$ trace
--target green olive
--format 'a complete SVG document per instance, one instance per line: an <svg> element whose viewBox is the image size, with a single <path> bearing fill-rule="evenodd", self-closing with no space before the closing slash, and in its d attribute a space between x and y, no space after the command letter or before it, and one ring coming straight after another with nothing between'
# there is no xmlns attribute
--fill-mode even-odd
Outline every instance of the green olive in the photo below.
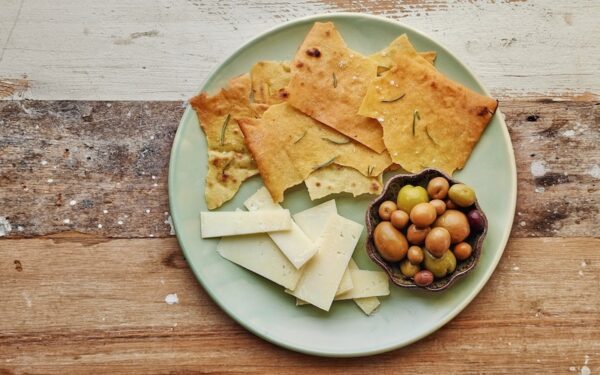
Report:
<svg viewBox="0 0 600 375"><path fill-rule="evenodd" d="M427 227L431 225L436 219L437 215L435 207L429 203L420 203L415 205L410 212L410 220L418 227Z"/></svg>
<svg viewBox="0 0 600 375"><path fill-rule="evenodd" d="M412 264L408 259L405 259L400 265L400 270L403 275L407 277L413 277L421 269L419 265Z"/></svg>
<svg viewBox="0 0 600 375"><path fill-rule="evenodd" d="M393 212L397 210L397 206L395 202L391 201L384 201L379 207L378 213L381 220L389 221L392 213Z"/></svg>
<svg viewBox="0 0 600 375"><path fill-rule="evenodd" d="M472 253L472 247L470 244L465 242L461 242L461 243L456 244L454 248L454 253L455 257L459 260L464 260L470 257Z"/></svg>
<svg viewBox="0 0 600 375"><path fill-rule="evenodd" d="M407 256L408 260L412 263L416 265L422 263L423 259L424 259L423 250L418 246L412 246L408 249Z"/></svg>
<svg viewBox="0 0 600 375"><path fill-rule="evenodd" d="M398 208L409 214L414 206L420 203L424 203L429 201L429 197L426 190L422 186L404 185L400 190L398 194L397 200L397 204Z"/></svg>
<svg viewBox="0 0 600 375"><path fill-rule="evenodd" d="M411 224L407 230L407 238L411 245L419 245L423 244L427 235L431 229L430 227L420 228L417 227L413 224Z"/></svg>
<svg viewBox="0 0 600 375"><path fill-rule="evenodd" d="M376 227L373 234L376 248L382 257L386 260L392 262L396 262L402 260L406 255L408 248L408 244L404 235L394 227L390 222L382 221Z"/></svg>
<svg viewBox="0 0 600 375"><path fill-rule="evenodd" d="M449 188L449 182L443 177L436 177L429 181L427 187L427 191L429 195L432 199L441 199L445 198L448 192Z"/></svg>
<svg viewBox="0 0 600 375"><path fill-rule="evenodd" d="M441 257L450 247L451 239L450 233L445 228L439 227L434 227L427 236L425 240L425 245L427 250L433 255L437 257Z"/></svg>
<svg viewBox="0 0 600 375"><path fill-rule="evenodd" d="M472 205L476 200L476 196L474 190L468 186L464 184L456 184L451 186L448 192L449 198L457 205L461 207L468 207Z"/></svg>
<svg viewBox="0 0 600 375"><path fill-rule="evenodd" d="M434 227L441 227L446 229L450 233L451 239L452 244L458 243L463 241L469 236L470 232L470 227L466 215L460 211L454 210L447 210L445 213L438 217L434 224Z"/></svg>
<svg viewBox="0 0 600 375"><path fill-rule="evenodd" d="M400 230L404 228L405 228L409 221L409 215L405 212L401 210L397 210L393 212L392 213L390 219L393 226L398 229Z"/></svg>
<svg viewBox="0 0 600 375"><path fill-rule="evenodd" d="M425 257L424 262L425 269L429 270L437 278L442 278L451 273L455 271L456 265L456 259L454 255L451 251L447 250L439 259L435 257L427 251L424 252Z"/></svg>

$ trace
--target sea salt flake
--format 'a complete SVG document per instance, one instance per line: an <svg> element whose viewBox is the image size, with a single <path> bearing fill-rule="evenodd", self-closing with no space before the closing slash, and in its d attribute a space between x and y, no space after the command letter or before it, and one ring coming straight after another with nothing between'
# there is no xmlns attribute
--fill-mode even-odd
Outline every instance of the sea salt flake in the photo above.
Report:
<svg viewBox="0 0 600 375"><path fill-rule="evenodd" d="M170 305L177 304L180 302L176 293L173 294L170 294L166 295L165 300L166 303Z"/></svg>

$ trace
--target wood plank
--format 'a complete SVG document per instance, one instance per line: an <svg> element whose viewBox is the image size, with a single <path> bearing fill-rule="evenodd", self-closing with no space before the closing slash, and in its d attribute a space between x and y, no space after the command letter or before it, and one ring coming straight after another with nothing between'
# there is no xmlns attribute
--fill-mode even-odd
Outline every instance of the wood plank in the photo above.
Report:
<svg viewBox="0 0 600 375"><path fill-rule="evenodd" d="M21 79L26 76L27 84L10 91L8 98L103 100L180 100L190 97L215 66L250 38L285 21L325 12L352 11L383 15L423 31L442 43L468 64L496 96L561 95L567 93L600 92L599 66L600 51L589 37L600 34L600 25L597 21L600 5L597 0L561 1L495 1L479 0L455 2L424 0L405 1L291 0L264 3L247 0L202 1L192 0L177 2L162 0L146 0L142 6L137 2L83 0L69 3L67 10L63 3L39 0L19 1L3 1L3 11L0 15L0 42L6 51L0 62L0 80ZM17 17L20 4L23 9Z"/></svg>
<svg viewBox="0 0 600 375"><path fill-rule="evenodd" d="M8 218L11 228L8 236L14 238L72 231L108 237L162 237L170 235L166 184L169 153L178 122L183 110L178 102L140 102L0 101L0 152L3 156L0 160L0 217ZM600 137L600 107L598 101L554 101L550 99L502 101L501 106L506 118L515 148L519 183L518 210L513 231L513 236L600 236L598 223L600 202L600 155L597 151L597 141ZM200 191L197 199L203 199Z"/></svg>
<svg viewBox="0 0 600 375"><path fill-rule="evenodd" d="M409 347L368 359L328 359L305 356L276 347L250 334L222 313L197 283L183 259L175 239L136 239L107 241L90 237L68 238L0 240L0 296L0 373L85 373L101 371L115 373L166 373L174 370L225 373L299 373L327 371L336 374L378 372L392 373L400 369L407 373L563 373L579 371L585 364L594 374L600 370L600 239L578 238L544 238L512 239L493 277L477 298L459 316L438 332ZM165 295L177 292L179 304L165 304Z"/></svg>

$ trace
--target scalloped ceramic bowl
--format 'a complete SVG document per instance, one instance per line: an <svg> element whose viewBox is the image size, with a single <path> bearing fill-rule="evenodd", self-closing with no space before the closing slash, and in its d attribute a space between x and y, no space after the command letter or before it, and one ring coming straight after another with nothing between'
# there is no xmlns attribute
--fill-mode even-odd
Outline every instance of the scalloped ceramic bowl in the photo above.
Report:
<svg viewBox="0 0 600 375"><path fill-rule="evenodd" d="M367 253L371 260L381 267L388 275L391 281L398 286L406 288L420 288L432 291L442 291L451 286L456 279L464 276L474 269L478 262L482 252L483 243L488 229L488 221L483 211L477 201L473 205L482 214L484 225L483 231L472 231L465 241L473 247L473 254L465 260L457 262L455 271L440 279L434 279L433 283L425 287L417 286L413 280L402 275L399 268L399 262L388 262L382 258L375 247L373 233L376 226L382 221L379 217L378 210L381 203L388 200L395 201L400 189L407 184L426 188L428 182L433 178L441 176L447 179L451 186L460 182L435 169L427 169L417 174L400 174L390 178L386 184L381 195L371 202L366 213L366 221L368 237L366 244Z"/></svg>

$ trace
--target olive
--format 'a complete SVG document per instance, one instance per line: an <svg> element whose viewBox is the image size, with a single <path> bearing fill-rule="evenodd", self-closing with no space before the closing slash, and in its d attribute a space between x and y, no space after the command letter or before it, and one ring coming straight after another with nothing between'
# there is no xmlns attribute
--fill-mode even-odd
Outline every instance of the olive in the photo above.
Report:
<svg viewBox="0 0 600 375"><path fill-rule="evenodd" d="M470 257L472 253L472 247L469 243L465 242L461 242L461 243L456 244L454 248L454 253L455 257L459 260L464 260Z"/></svg>
<svg viewBox="0 0 600 375"><path fill-rule="evenodd" d="M479 232L483 231L485 227L485 220L482 215L481 212L476 209L472 209L474 210L469 211L467 215L468 221L470 225L471 229L472 229Z"/></svg>
<svg viewBox="0 0 600 375"><path fill-rule="evenodd" d="M432 199L441 199L445 198L448 192L449 188L449 182L443 177L435 177L429 181L427 187L427 191L429 195Z"/></svg>
<svg viewBox="0 0 600 375"><path fill-rule="evenodd" d="M419 246L412 246L408 248L407 256L408 260L412 263L415 264L419 264L422 262L424 258L423 251Z"/></svg>
<svg viewBox="0 0 600 375"><path fill-rule="evenodd" d="M400 265L400 270L403 275L407 277L413 277L421 269L419 265L412 264L408 259L404 259Z"/></svg>
<svg viewBox="0 0 600 375"><path fill-rule="evenodd" d="M433 255L437 257L440 257L449 249L451 240L450 233L445 228L439 227L435 227L430 231L425 240L425 245L427 250Z"/></svg>
<svg viewBox="0 0 600 375"><path fill-rule="evenodd" d="M437 214L434 206L429 203L419 203L413 207L410 213L410 220L418 227L425 227L429 226L436 220Z"/></svg>
<svg viewBox="0 0 600 375"><path fill-rule="evenodd" d="M438 216L442 214L446 211L446 206L445 202L439 199L434 199L429 202L435 209Z"/></svg>
<svg viewBox="0 0 600 375"><path fill-rule="evenodd" d="M426 269L433 273L436 278L442 278L451 273L455 271L456 265L456 259L453 253L448 250L439 258L435 257L427 251L424 252L424 265Z"/></svg>
<svg viewBox="0 0 600 375"><path fill-rule="evenodd" d="M416 285L424 287L429 285L433 282L434 278L434 276L430 271L426 270L422 270L418 272L417 272L414 277L414 281Z"/></svg>
<svg viewBox="0 0 600 375"><path fill-rule="evenodd" d="M391 201L384 201L379 207L378 213L381 220L389 221L390 219L391 213L397 210L397 206L395 202Z"/></svg>
<svg viewBox="0 0 600 375"><path fill-rule="evenodd" d="M409 220L409 215L405 212L401 210L397 210L393 212L392 212L390 217L392 225L396 228L400 230L402 229L408 224Z"/></svg>
<svg viewBox="0 0 600 375"><path fill-rule="evenodd" d="M408 244L406 238L402 233L392 226L391 222L383 221L377 225L374 231L374 240L377 250L384 259L391 262L396 262L402 260L406 255L408 248Z"/></svg>
<svg viewBox="0 0 600 375"><path fill-rule="evenodd" d="M472 205L476 200L476 198L474 190L468 186L464 184L456 184L451 186L448 192L449 198L457 205L461 207L468 207Z"/></svg>
<svg viewBox="0 0 600 375"><path fill-rule="evenodd" d="M446 209L448 210L453 209L457 209L459 208L452 200L448 199L447 199L445 203L446 203Z"/></svg>
<svg viewBox="0 0 600 375"><path fill-rule="evenodd" d="M397 200L397 204L398 208L406 212L406 213L410 213L413 207L419 203L429 202L429 197L426 190L422 186L404 185L400 190L398 194Z"/></svg>
<svg viewBox="0 0 600 375"><path fill-rule="evenodd" d="M434 227L441 227L446 229L450 233L451 239L451 243L456 243L464 241L468 237L470 233L470 229L468 221L466 215L460 211L456 210L447 210L445 213L438 217L434 224Z"/></svg>
<svg viewBox="0 0 600 375"><path fill-rule="evenodd" d="M427 235L431 229L430 227L420 228L417 227L413 224L411 224L407 230L407 238L409 242L410 243L414 245L419 245L423 244L425 239Z"/></svg>

